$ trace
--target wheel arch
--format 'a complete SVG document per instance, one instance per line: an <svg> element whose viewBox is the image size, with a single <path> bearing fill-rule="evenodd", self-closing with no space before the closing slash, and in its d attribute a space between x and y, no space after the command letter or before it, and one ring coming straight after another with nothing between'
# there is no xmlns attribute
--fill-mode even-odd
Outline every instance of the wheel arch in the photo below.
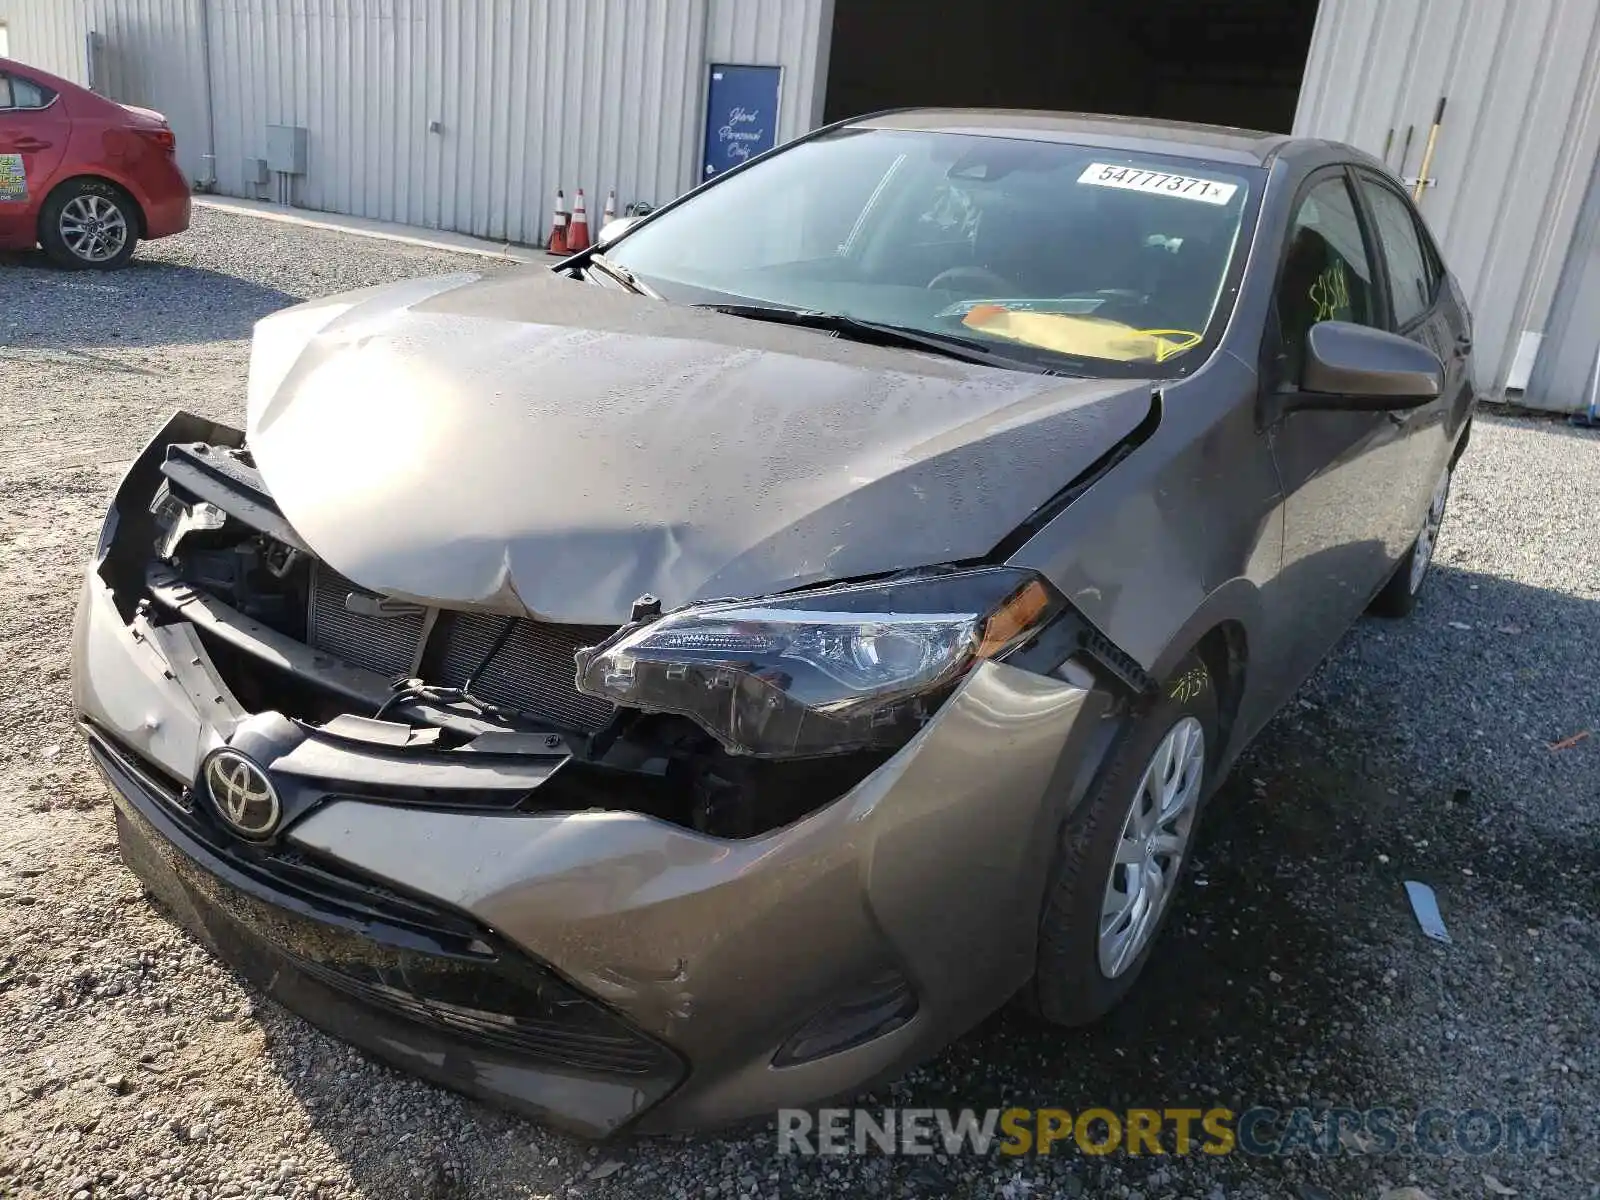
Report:
<svg viewBox="0 0 1600 1200"><path fill-rule="evenodd" d="M146 239L147 219L143 206L132 190L122 182L105 174L94 172L79 172L58 181L50 188L39 208L39 232L42 236L44 222L52 201L65 189L73 184L86 181L104 184L113 188L128 202L135 217L136 237L141 240Z"/></svg>
<svg viewBox="0 0 1600 1200"><path fill-rule="evenodd" d="M1178 631L1155 662L1150 673L1157 680L1167 680L1190 653L1197 654L1206 667L1217 694L1220 749L1213 761L1219 765L1230 763L1242 746L1240 719L1250 677L1251 630L1259 629L1261 602L1257 587L1248 579L1236 578L1214 590Z"/></svg>

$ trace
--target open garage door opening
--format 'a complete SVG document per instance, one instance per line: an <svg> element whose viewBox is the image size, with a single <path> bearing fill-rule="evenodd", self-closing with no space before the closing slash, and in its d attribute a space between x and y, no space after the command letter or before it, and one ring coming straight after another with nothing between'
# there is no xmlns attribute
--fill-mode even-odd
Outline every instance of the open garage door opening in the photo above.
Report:
<svg viewBox="0 0 1600 1200"><path fill-rule="evenodd" d="M1086 111L1221 124L1287 133L1291 128L1317 9L1317 0L1098 0L1012 0L1000 5L981 5L968 0L836 0L825 116L830 121L882 109L906 106L975 106Z"/></svg>

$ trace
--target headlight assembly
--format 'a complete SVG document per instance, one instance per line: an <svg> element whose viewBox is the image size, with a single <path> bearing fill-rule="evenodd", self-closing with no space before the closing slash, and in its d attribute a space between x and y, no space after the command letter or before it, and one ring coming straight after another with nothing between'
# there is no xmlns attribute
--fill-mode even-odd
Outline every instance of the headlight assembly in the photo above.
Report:
<svg viewBox="0 0 1600 1200"><path fill-rule="evenodd" d="M579 652L576 684L579 691L643 711L675 713L692 719L718 739L730 753L769 757L821 755L901 746L974 663L1001 655L1022 643L1061 608L1060 598L1037 575L1019 569L993 568L843 586L765 600L714 603L680 610L645 625L628 626L602 645Z"/></svg>

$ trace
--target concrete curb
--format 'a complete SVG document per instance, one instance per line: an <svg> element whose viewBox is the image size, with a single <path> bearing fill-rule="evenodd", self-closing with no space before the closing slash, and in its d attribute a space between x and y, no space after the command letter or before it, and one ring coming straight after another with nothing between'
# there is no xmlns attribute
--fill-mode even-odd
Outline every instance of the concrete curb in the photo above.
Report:
<svg viewBox="0 0 1600 1200"><path fill-rule="evenodd" d="M546 265L561 259L540 249L481 239L460 234L362 218L297 209L263 201L196 194L192 201L196 206L221 212L388 241L428 249L467 254L488 258Z"/></svg>

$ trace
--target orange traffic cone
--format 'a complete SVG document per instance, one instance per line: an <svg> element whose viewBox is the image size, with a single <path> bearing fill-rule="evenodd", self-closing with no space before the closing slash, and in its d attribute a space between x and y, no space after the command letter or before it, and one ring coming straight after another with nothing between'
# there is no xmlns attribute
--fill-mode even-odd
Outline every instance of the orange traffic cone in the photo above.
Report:
<svg viewBox="0 0 1600 1200"><path fill-rule="evenodd" d="M611 189L606 200L600 229L604 230L609 223L616 219L617 214L616 205L616 194L615 189Z"/></svg>
<svg viewBox="0 0 1600 1200"><path fill-rule="evenodd" d="M558 188L547 249L548 253L565 255L569 252L567 236L567 214L565 210L564 193Z"/></svg>
<svg viewBox="0 0 1600 1200"><path fill-rule="evenodd" d="M570 226L567 232L567 251L574 253L587 249L590 244L590 240L583 188L578 188L576 195Z"/></svg>

